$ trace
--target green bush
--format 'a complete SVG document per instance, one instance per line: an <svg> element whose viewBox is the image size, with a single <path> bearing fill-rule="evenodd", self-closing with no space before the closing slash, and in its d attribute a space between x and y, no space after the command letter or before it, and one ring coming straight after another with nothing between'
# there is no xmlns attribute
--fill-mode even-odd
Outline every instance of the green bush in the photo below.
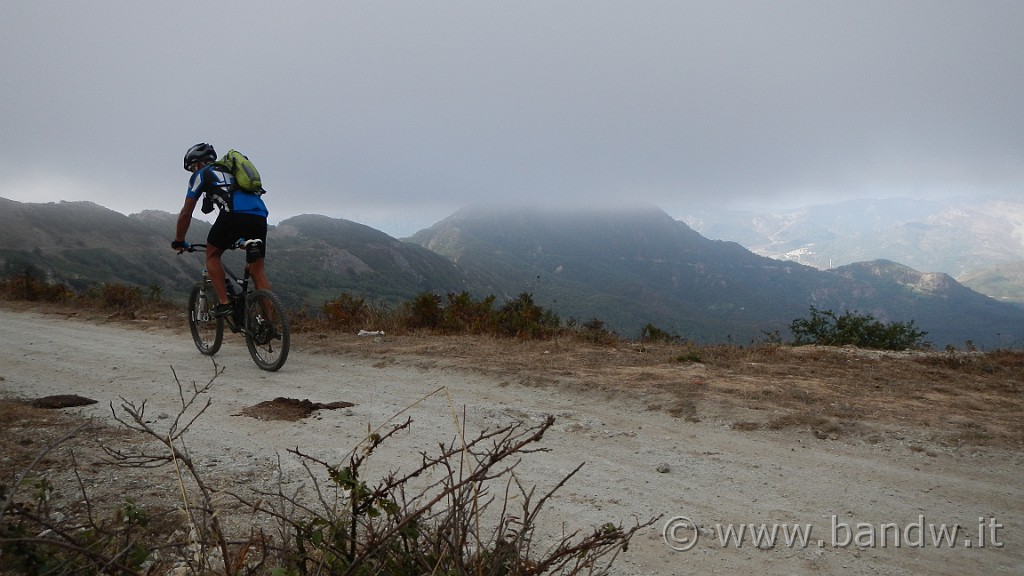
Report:
<svg viewBox="0 0 1024 576"><path fill-rule="evenodd" d="M604 321L594 318L582 324L577 336L582 340L602 345L609 345L613 344L617 341L617 337L615 333L607 328Z"/></svg>
<svg viewBox="0 0 1024 576"><path fill-rule="evenodd" d="M95 297L104 308L119 310L123 311L141 306L143 302L143 297L141 288L122 284L113 284L105 283L94 293L90 290L90 296Z"/></svg>
<svg viewBox="0 0 1024 576"><path fill-rule="evenodd" d="M443 315L440 296L432 293L421 293L403 306L403 312L402 324L409 329L428 329L433 330L439 328Z"/></svg>
<svg viewBox="0 0 1024 576"><path fill-rule="evenodd" d="M509 301L498 311L496 321L498 334L520 337L541 338L553 336L558 330L561 324L560 318L553 312L535 304L532 294L524 292L515 299Z"/></svg>
<svg viewBox="0 0 1024 576"><path fill-rule="evenodd" d="M323 304L321 310L325 320L330 327L345 330L350 330L364 327L369 315L369 307L363 299L344 293L335 298Z"/></svg>
<svg viewBox="0 0 1024 576"><path fill-rule="evenodd" d="M811 344L833 346L851 345L869 349L902 350L925 346L923 338L928 333L916 329L913 322L883 322L870 315L847 311L841 317L830 310L822 311L811 305L809 318L799 318L792 321L790 328L795 340L793 345L802 345Z"/></svg>
<svg viewBox="0 0 1024 576"><path fill-rule="evenodd" d="M63 284L51 284L46 281L46 275L42 270L28 263L21 269L17 271L11 271L7 277L0 285L0 291L6 299L51 302L63 302L74 296L74 293Z"/></svg>
<svg viewBox="0 0 1024 576"><path fill-rule="evenodd" d="M442 330L448 333L470 333L475 334L490 333L494 331L495 317L492 307L495 300L494 296L490 295L479 301L474 301L469 292L463 291L459 293L448 293L447 302L443 310Z"/></svg>
<svg viewBox="0 0 1024 576"><path fill-rule="evenodd" d="M653 342L674 343L682 341L682 338L676 334L670 333L658 327L651 323L647 323L643 328L641 332L641 341Z"/></svg>
<svg viewBox="0 0 1024 576"><path fill-rule="evenodd" d="M479 300L474 299L467 291L458 293L450 292L444 298L434 293L422 293L403 305L398 324L401 328L409 330L426 330L447 334L489 334L501 336L535 338L548 338L558 333L561 327L561 320L553 311L547 310L535 303L531 293L523 293L507 302L498 309L494 308L495 296L491 295Z"/></svg>

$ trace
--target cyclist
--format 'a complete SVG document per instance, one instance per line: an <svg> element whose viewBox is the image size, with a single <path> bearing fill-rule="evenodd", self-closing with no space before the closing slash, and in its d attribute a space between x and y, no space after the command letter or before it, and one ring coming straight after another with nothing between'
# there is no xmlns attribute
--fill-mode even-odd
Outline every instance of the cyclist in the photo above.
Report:
<svg viewBox="0 0 1024 576"><path fill-rule="evenodd" d="M218 215L208 235L206 250L206 265L218 302L213 311L216 316L230 316L231 308L226 289L225 274L221 259L224 251L240 238L262 240L259 256L256 260L246 265L257 289L271 289L265 273L265 263L268 210L260 195L237 189L232 174L218 169L214 162L217 158L214 147L207 143L200 143L189 148L184 157L184 169L192 173L183 206L177 220L175 239L171 244L173 249L179 250L188 246L185 239L196 206L201 196L204 196L202 212L210 213L215 205L218 209Z"/></svg>

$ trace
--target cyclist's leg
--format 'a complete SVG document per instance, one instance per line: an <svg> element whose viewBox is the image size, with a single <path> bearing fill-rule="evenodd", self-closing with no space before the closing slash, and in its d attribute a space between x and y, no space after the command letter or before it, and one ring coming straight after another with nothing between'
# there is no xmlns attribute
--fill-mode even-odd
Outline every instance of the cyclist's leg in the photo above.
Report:
<svg viewBox="0 0 1024 576"><path fill-rule="evenodd" d="M264 258L260 258L253 262L246 265L254 282L256 288L269 290L271 289L270 284L265 272L265 262Z"/></svg>
<svg viewBox="0 0 1024 576"><path fill-rule="evenodd" d="M206 264L208 273L219 303L224 304L229 303L226 287L226 276L222 262L222 256L224 252L236 238L233 219L230 213L220 212L207 237L206 258Z"/></svg>
<svg viewBox="0 0 1024 576"><path fill-rule="evenodd" d="M217 247L207 242L206 253L206 265L208 273L212 286L220 304L225 304L229 302L226 287L226 277L221 259L224 249Z"/></svg>
<svg viewBox="0 0 1024 576"><path fill-rule="evenodd" d="M238 215L240 236L250 240L260 239L261 243L258 256L253 262L248 262L249 254L247 254L247 269L254 283L256 289L263 289L270 290L270 283L266 275L265 268L267 229L267 222L265 218L255 215L242 214Z"/></svg>
<svg viewBox="0 0 1024 576"><path fill-rule="evenodd" d="M255 285L256 289L261 289L270 290L270 284L265 273L264 258L260 258L253 262L247 265L248 271ZM262 302L264 311L271 322L275 319L272 303L268 301Z"/></svg>

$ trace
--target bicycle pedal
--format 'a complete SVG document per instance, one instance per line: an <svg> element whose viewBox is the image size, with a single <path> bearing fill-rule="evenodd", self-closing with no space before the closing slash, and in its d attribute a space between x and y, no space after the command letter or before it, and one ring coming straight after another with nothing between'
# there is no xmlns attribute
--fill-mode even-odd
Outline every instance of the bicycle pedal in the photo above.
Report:
<svg viewBox="0 0 1024 576"><path fill-rule="evenodd" d="M231 316L234 312L232 304L217 304L212 310L210 314L213 317L223 317L227 318Z"/></svg>

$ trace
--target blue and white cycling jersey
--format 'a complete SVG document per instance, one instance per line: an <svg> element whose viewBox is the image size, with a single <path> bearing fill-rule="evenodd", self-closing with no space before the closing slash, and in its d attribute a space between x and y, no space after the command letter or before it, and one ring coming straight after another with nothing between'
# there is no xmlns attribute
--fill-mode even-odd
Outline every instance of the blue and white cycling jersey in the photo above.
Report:
<svg viewBox="0 0 1024 576"><path fill-rule="evenodd" d="M268 210L260 195L254 194L238 189L234 189L234 178L231 174L218 170L214 170L212 165L207 165L191 176L186 194L187 198L197 200L205 193L221 210L241 214L251 214L268 217Z"/></svg>

